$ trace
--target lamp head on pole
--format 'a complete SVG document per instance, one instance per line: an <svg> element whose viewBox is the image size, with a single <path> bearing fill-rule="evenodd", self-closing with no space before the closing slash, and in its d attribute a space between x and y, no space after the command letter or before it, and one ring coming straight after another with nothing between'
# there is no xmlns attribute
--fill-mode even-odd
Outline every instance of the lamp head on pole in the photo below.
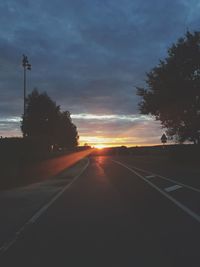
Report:
<svg viewBox="0 0 200 267"><path fill-rule="evenodd" d="M28 57L27 56L23 54L22 59L22 66L25 68L29 70L31 70L31 64L29 64L28 59Z"/></svg>

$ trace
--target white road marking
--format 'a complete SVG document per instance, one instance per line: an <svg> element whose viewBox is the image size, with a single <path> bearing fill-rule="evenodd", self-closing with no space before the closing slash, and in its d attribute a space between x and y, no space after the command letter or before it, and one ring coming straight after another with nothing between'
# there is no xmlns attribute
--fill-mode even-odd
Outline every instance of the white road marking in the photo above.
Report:
<svg viewBox="0 0 200 267"><path fill-rule="evenodd" d="M177 184L189 189L197 192L200 193L200 189L196 188L192 186L187 185L176 180L168 178L158 174L154 173L151 174L153 175L163 179ZM147 173L151 173L151 172L134 166L130 166L133 168L139 171L145 172Z"/></svg>
<svg viewBox="0 0 200 267"><path fill-rule="evenodd" d="M148 179L149 179L157 177L154 175L148 175L144 177Z"/></svg>
<svg viewBox="0 0 200 267"><path fill-rule="evenodd" d="M181 186L196 192L200 193L200 189L190 186L185 184L172 179L159 175L159 177L166 180L171 182L175 182L177 184L181 185Z"/></svg>
<svg viewBox="0 0 200 267"><path fill-rule="evenodd" d="M154 184L147 179L145 178L134 170L130 168L124 164L118 161L112 160L114 162L122 166L132 172L155 189L172 202L178 207L193 218L200 223L200 216L191 210L171 196Z"/></svg>
<svg viewBox="0 0 200 267"><path fill-rule="evenodd" d="M172 192L178 189L183 188L181 185L176 185L178 184L171 186L164 189L166 192Z"/></svg>
<svg viewBox="0 0 200 267"><path fill-rule="evenodd" d="M46 204L35 213L19 230L15 233L14 237L5 243L0 247L0 254L2 254L8 250L17 240L27 227L28 226L36 222L41 215L60 197L76 180L80 177L87 168L89 164L89 158L87 162L87 163L79 174L73 178L73 180L68 184L60 191Z"/></svg>

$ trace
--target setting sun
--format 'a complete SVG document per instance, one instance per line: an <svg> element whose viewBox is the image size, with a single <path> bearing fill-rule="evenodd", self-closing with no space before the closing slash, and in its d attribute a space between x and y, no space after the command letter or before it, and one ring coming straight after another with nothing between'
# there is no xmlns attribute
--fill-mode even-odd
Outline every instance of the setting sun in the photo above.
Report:
<svg viewBox="0 0 200 267"><path fill-rule="evenodd" d="M101 144L98 144L94 145L95 148L100 150L101 149L105 148L105 146Z"/></svg>

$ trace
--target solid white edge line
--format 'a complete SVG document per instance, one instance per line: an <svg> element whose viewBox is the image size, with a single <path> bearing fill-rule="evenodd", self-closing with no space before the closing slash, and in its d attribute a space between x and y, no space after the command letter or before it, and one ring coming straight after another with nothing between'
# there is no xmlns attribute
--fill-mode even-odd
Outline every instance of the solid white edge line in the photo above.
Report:
<svg viewBox="0 0 200 267"><path fill-rule="evenodd" d="M89 160L87 157L87 163L78 175L74 177L70 183L68 184L60 191L46 204L35 213L21 228L17 231L12 239L5 243L0 247L0 255L1 255L9 249L17 240L19 236L20 235L21 235L27 226L36 222L39 218L54 202L70 187L83 173L87 168L89 165Z"/></svg>
<svg viewBox="0 0 200 267"><path fill-rule="evenodd" d="M172 202L186 213L192 217L197 221L200 223L200 216L188 208L184 205L168 194L152 183L134 170L130 168L124 164L118 161L114 160L111 160L114 162L122 166L132 172L155 189Z"/></svg>
<svg viewBox="0 0 200 267"><path fill-rule="evenodd" d="M153 173L150 171L144 170L140 168L134 166L130 166L133 168L139 171L145 172L147 173L151 173L151 174L160 178L174 183L182 186L189 189L197 192L200 193L200 189L187 185L176 180L171 179L155 173Z"/></svg>
<svg viewBox="0 0 200 267"><path fill-rule="evenodd" d="M71 185L71 184L75 182L85 170L88 167L89 163L89 159L86 165L83 169L80 174L74 177L72 181L68 184L60 191L45 205L37 212L36 213L28 222L29 223L35 223L40 216L57 200Z"/></svg>

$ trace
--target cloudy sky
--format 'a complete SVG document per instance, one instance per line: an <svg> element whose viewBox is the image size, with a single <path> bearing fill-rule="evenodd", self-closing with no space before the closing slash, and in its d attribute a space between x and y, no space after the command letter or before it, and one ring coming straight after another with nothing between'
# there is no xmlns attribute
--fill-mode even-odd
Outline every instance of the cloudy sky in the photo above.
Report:
<svg viewBox="0 0 200 267"><path fill-rule="evenodd" d="M87 142L91 144L103 143L107 145L111 144L138 145L159 143L162 130L158 122L149 117L140 115L138 111L138 99L135 86L145 86L145 73L157 64L160 59L166 56L167 48L188 30L200 30L200 0L194 0L57 0L7 0L0 2L0 120L0 136L20 136L20 117L23 111L23 70L21 65L22 53L27 54L33 70L27 74L28 92L37 87L39 91L45 91L60 105L63 110L68 110L72 113L73 122L77 125L81 143Z"/></svg>

